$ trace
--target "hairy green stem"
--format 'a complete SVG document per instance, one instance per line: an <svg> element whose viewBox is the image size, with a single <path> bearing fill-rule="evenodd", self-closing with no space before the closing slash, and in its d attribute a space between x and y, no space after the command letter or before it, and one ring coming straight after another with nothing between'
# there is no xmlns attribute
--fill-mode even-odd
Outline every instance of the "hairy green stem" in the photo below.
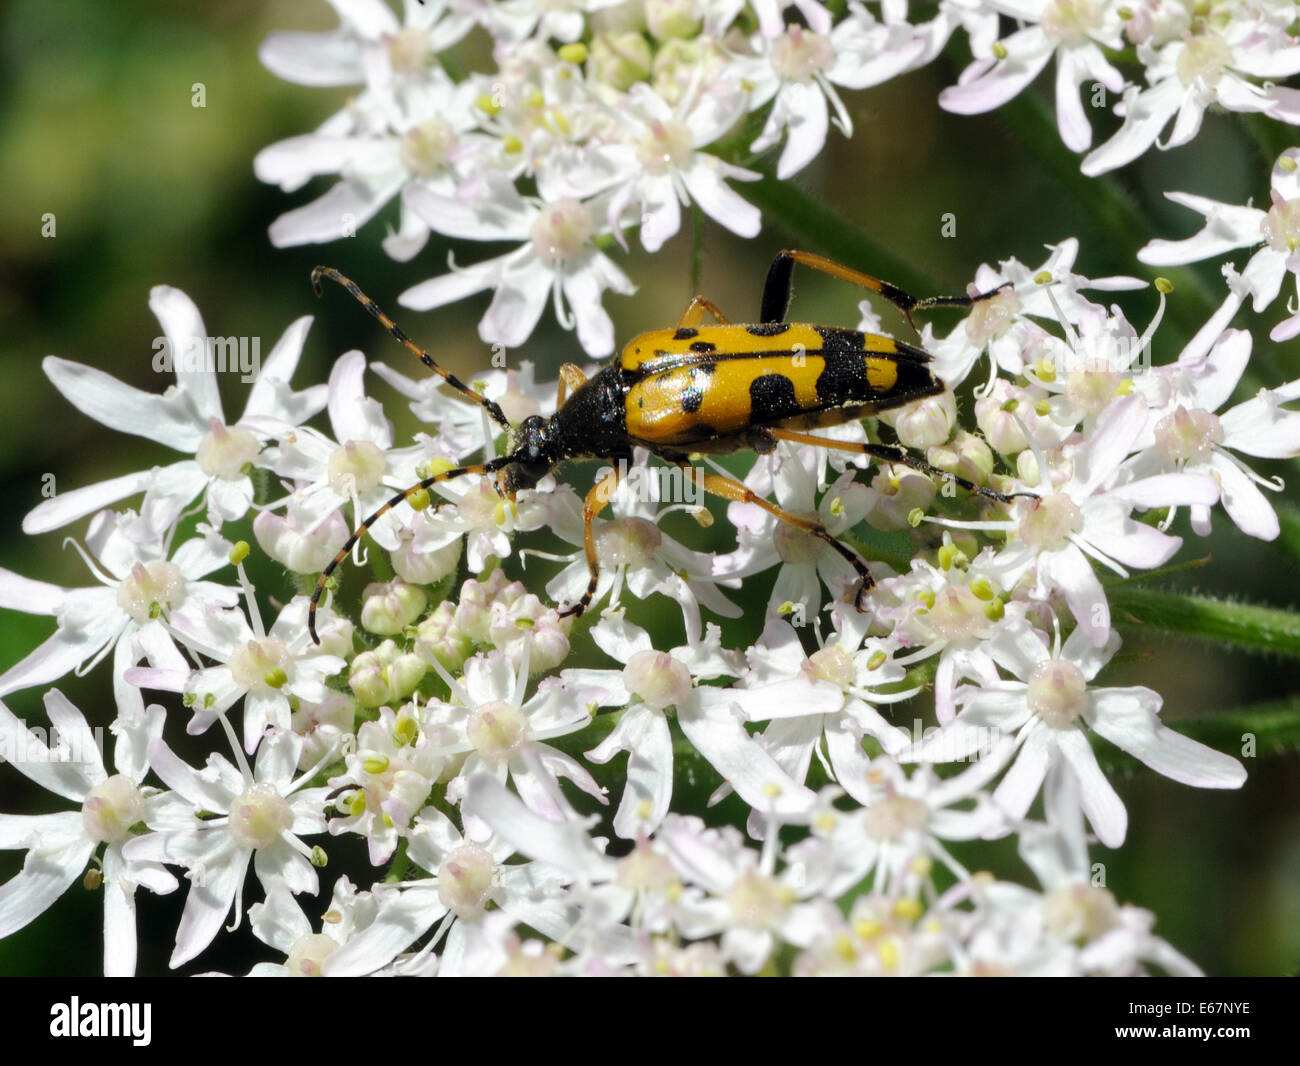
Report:
<svg viewBox="0 0 1300 1066"><path fill-rule="evenodd" d="M1113 625L1122 630L1157 631L1224 644L1246 650L1253 650L1300 658L1300 615L1288 610L1218 600L1208 597L1129 587L1116 587L1108 591Z"/></svg>

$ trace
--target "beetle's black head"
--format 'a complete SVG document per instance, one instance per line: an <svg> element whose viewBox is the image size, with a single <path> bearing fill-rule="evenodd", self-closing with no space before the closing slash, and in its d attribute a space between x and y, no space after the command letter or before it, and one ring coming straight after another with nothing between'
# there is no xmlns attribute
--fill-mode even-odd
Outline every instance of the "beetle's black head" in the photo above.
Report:
<svg viewBox="0 0 1300 1066"><path fill-rule="evenodd" d="M501 468L497 475L497 487L500 494L511 499L519 490L533 488L559 461L548 420L538 415L527 417L514 431L511 443L510 462Z"/></svg>

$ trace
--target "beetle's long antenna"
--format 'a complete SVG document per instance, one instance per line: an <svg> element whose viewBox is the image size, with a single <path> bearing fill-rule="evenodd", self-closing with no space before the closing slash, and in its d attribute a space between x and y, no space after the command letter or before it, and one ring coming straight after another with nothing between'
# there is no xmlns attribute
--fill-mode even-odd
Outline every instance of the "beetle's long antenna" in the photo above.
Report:
<svg viewBox="0 0 1300 1066"><path fill-rule="evenodd" d="M476 392L455 376L437 364L427 352L414 343L406 333L390 318L351 280L333 268L318 266L313 269L311 277L314 290L319 297L322 292L321 278L326 277L342 286L360 302L385 328L391 335L426 366L441 377L452 387L474 402L484 407L492 418L502 427L508 430L512 427L498 404Z"/></svg>
<svg viewBox="0 0 1300 1066"><path fill-rule="evenodd" d="M516 459L512 454L495 458L486 463L449 470L429 477L396 494L363 521L323 571L312 594L309 608L308 627L313 643L319 644L320 640L315 627L316 612L320 598L331 575L349 554L356 543L387 512L413 495L438 483L471 474L488 474L505 467Z"/></svg>

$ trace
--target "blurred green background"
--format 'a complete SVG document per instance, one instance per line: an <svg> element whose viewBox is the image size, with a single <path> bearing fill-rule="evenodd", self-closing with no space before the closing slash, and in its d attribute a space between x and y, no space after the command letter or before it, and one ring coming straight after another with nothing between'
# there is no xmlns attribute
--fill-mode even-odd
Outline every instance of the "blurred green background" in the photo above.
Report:
<svg viewBox="0 0 1300 1066"><path fill-rule="evenodd" d="M356 306L335 292L315 301L307 277L317 262L339 266L392 311L399 291L444 269L446 247L435 242L412 264L394 264L378 248L393 207L353 239L320 248L275 250L265 234L271 220L326 188L324 181L290 197L254 180L250 161L266 144L310 130L345 101L346 90L311 90L280 82L258 65L256 46L271 29L326 29L336 20L324 2L219 2L11 0L0 9L0 375L1 566L67 587L91 583L83 564L62 539L84 534L85 523L36 539L20 534L20 517L40 501L41 476L52 473L63 491L175 458L148 441L114 435L69 407L41 373L40 360L51 353L93 365L145 390L164 388L149 366L158 325L146 306L150 287L164 282L190 293L213 336L261 336L264 354L295 317L316 315L296 384L324 381L332 360L353 346L404 369L403 356ZM1288 141L1269 129L1214 115L1192 146L1167 154L1153 152L1111 182L1142 224L1117 224L1109 194L1077 178L1057 142L1041 148L1041 109L1020 103L994 115L965 118L940 112L934 98L961 68L958 56L868 92L844 94L857 128L852 143L832 132L828 149L796 182L849 218L941 292L961 291L978 264L1015 256L1037 266L1045 244L1073 235L1083 242L1078 271L1091 276L1137 272L1133 254L1148 238L1186 236L1198 220L1163 200L1162 190L1186 190L1238 203L1267 199L1267 167ZM1188 789L1146 772L1118 784L1131 816L1128 843L1115 854L1094 850L1117 897L1155 910L1158 931L1212 974L1286 974L1300 969L1300 759L1293 753L1250 762L1247 787L1228 795ZM1164 694L1167 721L1295 695L1295 661L1249 658L1218 647L1162 640L1109 675L1111 684L1147 683ZM99 973L101 900L76 886L44 918L0 943L0 974ZM1180 559L1211 553L1214 562L1183 580L1182 587L1294 608L1299 584L1293 555L1236 535L1220 513L1209 545L1190 540ZM736 319L755 315L764 266L775 249L802 241L769 223L754 242L704 229L700 288ZM641 292L606 302L622 337L672 321L690 294L690 225L661 254L622 259ZM397 315L446 364L467 374L485 360L474 328L486 297L429 315ZM184 890L165 899L142 895L140 973L164 973ZM857 294L807 277L800 283L797 313L803 319L854 322ZM18 661L53 630L53 620L0 610L0 669ZM1300 376L1297 344L1269 345L1265 330L1280 317L1280 303L1257 332L1257 380L1270 386ZM0 810L13 814L66 809L9 768L0 768ZM580 351L548 316L526 351L546 378ZM1174 359L1197 312L1191 288L1181 283L1154 358ZM87 678L59 684L95 723L110 720L105 666ZM248 968L246 946L210 948L189 971ZM403 433L415 428L404 404L373 376L369 385ZM38 690L6 700L28 722L45 722ZM1149 290L1124 301L1141 329L1156 305ZM1291 462L1256 466L1300 485L1300 469ZM237 381L222 380L228 415L243 409ZM1220 291L1215 264L1191 272L1206 291ZM19 869L21 855L1 853L0 880ZM940 237L941 215L955 215L956 237ZM192 85L205 86L206 108L191 107ZM57 236L41 236L45 214L56 216ZM880 270L866 249L855 267ZM479 249L460 249L462 263L479 258ZM1007 873L1030 876L1008 855Z"/></svg>

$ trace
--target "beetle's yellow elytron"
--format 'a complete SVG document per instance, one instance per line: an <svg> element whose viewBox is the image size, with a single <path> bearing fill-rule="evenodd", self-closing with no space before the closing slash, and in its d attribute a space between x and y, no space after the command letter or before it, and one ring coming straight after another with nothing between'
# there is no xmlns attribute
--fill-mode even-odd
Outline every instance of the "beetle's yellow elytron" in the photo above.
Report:
<svg viewBox="0 0 1300 1066"><path fill-rule="evenodd" d="M995 293L919 299L890 284L811 253L786 250L775 256L764 285L759 324L731 324L711 301L694 296L674 328L643 333L631 341L616 359L589 379L572 363L560 368L557 410L549 419L534 415L512 428L497 403L478 394L442 368L348 279L331 268L317 267L311 278L319 295L323 276L343 285L408 350L511 433L506 455L430 476L394 496L362 522L323 572L310 601L309 628L316 643L315 614L327 581L361 537L385 512L440 482L472 474L496 474L496 490L506 499L535 484L560 462L576 458L606 459L614 469L587 493L584 509L584 537L590 580L584 596L560 613L580 615L596 593L599 569L592 522L608 504L635 447L642 446L666 462L689 467L691 453L769 452L782 440L869 455L881 461L906 465L1002 503L1030 493L999 494L925 463L898 447L832 440L807 431L856 420L944 391L945 385L928 369L929 353L888 337L849 329L785 322L796 262L878 293L899 307L912 323L912 310L941 306L968 306ZM852 564L860 579L856 604L873 582L866 564L815 520L795 515L752 493L741 481L695 469L696 484L724 499L754 503L779 519L823 540ZM706 312L716 323L702 325Z"/></svg>

